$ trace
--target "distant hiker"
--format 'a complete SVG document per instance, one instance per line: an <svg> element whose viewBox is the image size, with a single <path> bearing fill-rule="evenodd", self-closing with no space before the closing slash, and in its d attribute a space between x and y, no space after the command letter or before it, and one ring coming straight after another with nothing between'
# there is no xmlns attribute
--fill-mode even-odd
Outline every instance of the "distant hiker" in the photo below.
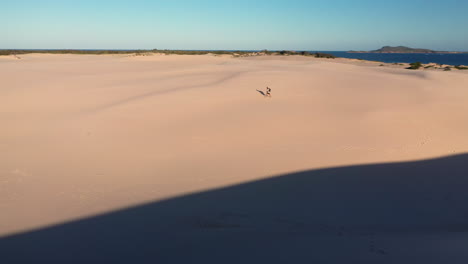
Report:
<svg viewBox="0 0 468 264"><path fill-rule="evenodd" d="M267 97L271 97L271 88L267 87L266 90L266 95Z"/></svg>

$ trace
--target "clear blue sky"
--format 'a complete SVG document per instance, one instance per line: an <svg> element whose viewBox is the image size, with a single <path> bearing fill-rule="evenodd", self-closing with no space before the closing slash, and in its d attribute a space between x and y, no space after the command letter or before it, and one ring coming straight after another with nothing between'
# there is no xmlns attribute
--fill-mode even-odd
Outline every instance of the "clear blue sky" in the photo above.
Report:
<svg viewBox="0 0 468 264"><path fill-rule="evenodd" d="M239 0L235 1L213 0L190 1L186 0L147 1L143 0L42 0L0 0L0 48L54 48L87 49L233 49L254 50L258 49L325 50L367 50L380 48L385 45L402 45L440 50L468 50L468 0L287 0Z"/></svg>

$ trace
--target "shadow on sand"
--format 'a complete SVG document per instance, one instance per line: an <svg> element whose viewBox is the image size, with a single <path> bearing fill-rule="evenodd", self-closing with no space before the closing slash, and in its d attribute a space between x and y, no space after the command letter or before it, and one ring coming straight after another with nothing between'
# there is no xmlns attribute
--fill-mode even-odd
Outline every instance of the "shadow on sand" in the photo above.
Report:
<svg viewBox="0 0 468 264"><path fill-rule="evenodd" d="M265 97L266 97L266 95L263 91L259 90L256 90L256 91Z"/></svg>
<svg viewBox="0 0 468 264"><path fill-rule="evenodd" d="M170 199L26 233L0 238L0 262L5 264L16 263L236 263L449 263L468 263L468 154L437 159L412 162L351 166L305 171Z"/></svg>

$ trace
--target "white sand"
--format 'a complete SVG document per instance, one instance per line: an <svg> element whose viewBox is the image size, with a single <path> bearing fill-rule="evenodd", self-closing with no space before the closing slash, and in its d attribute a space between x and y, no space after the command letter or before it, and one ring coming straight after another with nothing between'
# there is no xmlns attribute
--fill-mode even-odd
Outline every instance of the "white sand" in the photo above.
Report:
<svg viewBox="0 0 468 264"><path fill-rule="evenodd" d="M36 229L132 206L201 191L304 170L397 161L409 161L465 153L468 149L468 75L458 72L413 71L355 63L299 57L272 57L238 58L208 56L147 56L143 57L24 54L19 61L0 57L0 236ZM272 98L265 98L255 89L264 90L266 86L272 87Z"/></svg>

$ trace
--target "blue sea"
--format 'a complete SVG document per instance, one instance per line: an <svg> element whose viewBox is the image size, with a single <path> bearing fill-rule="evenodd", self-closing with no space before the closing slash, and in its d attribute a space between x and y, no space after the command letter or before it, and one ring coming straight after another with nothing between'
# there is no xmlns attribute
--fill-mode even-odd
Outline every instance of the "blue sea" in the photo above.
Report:
<svg viewBox="0 0 468 264"><path fill-rule="evenodd" d="M343 51L317 51L320 52L331 54L337 57L349 58L383 62L388 63L411 63L415 62L428 63L433 63L453 65L468 65L468 54L426 54L420 53L410 54L406 53L402 54L394 53L350 53Z"/></svg>

